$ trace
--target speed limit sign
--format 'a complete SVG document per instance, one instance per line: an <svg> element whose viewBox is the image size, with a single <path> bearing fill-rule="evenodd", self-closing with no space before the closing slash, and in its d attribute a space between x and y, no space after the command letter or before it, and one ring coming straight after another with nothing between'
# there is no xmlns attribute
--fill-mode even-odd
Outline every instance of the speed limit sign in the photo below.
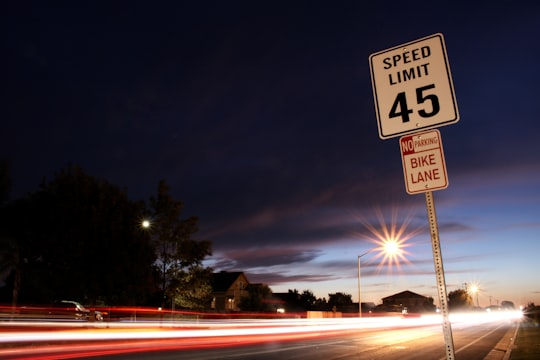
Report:
<svg viewBox="0 0 540 360"><path fill-rule="evenodd" d="M455 123L459 120L459 115L443 35L439 33L373 54L369 57L374 98L380 139L386 139Z"/></svg>

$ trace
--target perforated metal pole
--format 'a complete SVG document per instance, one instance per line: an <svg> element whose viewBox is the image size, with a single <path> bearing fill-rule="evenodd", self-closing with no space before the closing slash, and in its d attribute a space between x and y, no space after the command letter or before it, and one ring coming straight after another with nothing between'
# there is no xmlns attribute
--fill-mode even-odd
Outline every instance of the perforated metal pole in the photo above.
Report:
<svg viewBox="0 0 540 360"><path fill-rule="evenodd" d="M446 356L447 360L455 360L455 355L451 324L449 320L449 313L446 286L443 265L436 214L433 196L431 191L426 191L425 195L427 212L430 230L436 277L439 301L443 318L443 329L445 344Z"/></svg>

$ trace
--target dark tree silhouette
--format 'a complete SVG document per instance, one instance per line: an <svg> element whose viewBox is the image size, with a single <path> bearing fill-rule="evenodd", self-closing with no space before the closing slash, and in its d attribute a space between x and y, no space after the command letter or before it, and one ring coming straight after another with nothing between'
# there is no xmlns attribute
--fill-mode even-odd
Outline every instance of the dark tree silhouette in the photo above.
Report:
<svg viewBox="0 0 540 360"><path fill-rule="evenodd" d="M349 310L353 304L352 299L352 295L339 292L333 294L329 294L328 306L333 310L340 311Z"/></svg>
<svg viewBox="0 0 540 360"><path fill-rule="evenodd" d="M264 284L249 284L246 289L249 295L243 297L238 305L240 309L244 311L265 312L272 312L276 310L273 303L272 298L272 292L270 288Z"/></svg>
<svg viewBox="0 0 540 360"><path fill-rule="evenodd" d="M448 295L448 302L449 310L464 310L469 309L473 307L473 302L472 298L466 290L462 289L457 289L459 290L451 291Z"/></svg>
<svg viewBox="0 0 540 360"><path fill-rule="evenodd" d="M14 289L20 287L20 300L24 302L49 302L55 299L69 298L90 304L100 301L110 303L133 304L144 303L146 294L150 293L153 285L153 263L155 259L148 237L137 225L144 204L131 202L125 192L103 180L99 180L88 175L79 167L69 166L57 173L52 181L44 180L39 191L10 206L14 217L9 233L13 242L13 256L20 269L14 268L20 285L14 285Z"/></svg>
<svg viewBox="0 0 540 360"><path fill-rule="evenodd" d="M300 302L305 310L313 310L315 304L317 300L317 299L311 290L304 290L300 295Z"/></svg>
<svg viewBox="0 0 540 360"><path fill-rule="evenodd" d="M170 187L162 180L159 182L157 196L150 198L149 219L148 231L151 236L157 259L156 263L157 271L160 277L160 288L163 300L170 299L177 305L183 308L194 309L200 309L209 305L212 299L211 276L213 270L202 266L203 260L211 254L211 242L203 240L199 241L194 239L194 235L198 230L198 221L197 217L182 218L182 202L174 200L169 193Z"/></svg>
<svg viewBox="0 0 540 360"><path fill-rule="evenodd" d="M7 202L10 196L11 190L11 178L9 174L9 167L7 161L0 161L0 205L1 205Z"/></svg>

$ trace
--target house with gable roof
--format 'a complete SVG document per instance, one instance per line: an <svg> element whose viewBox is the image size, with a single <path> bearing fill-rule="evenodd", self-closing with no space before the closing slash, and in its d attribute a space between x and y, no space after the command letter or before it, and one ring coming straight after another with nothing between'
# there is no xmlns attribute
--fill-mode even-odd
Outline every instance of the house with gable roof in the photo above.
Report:
<svg viewBox="0 0 540 360"><path fill-rule="evenodd" d="M222 272L213 273L211 283L213 291L212 309L219 311L238 311L240 310L238 306L241 298L248 295L247 288L249 281L243 272L234 272L220 271Z"/></svg>
<svg viewBox="0 0 540 360"><path fill-rule="evenodd" d="M383 298L382 297L383 306L389 307L393 307L406 308L410 312L419 312L432 311L436 308L433 304L433 299L413 292L408 290Z"/></svg>

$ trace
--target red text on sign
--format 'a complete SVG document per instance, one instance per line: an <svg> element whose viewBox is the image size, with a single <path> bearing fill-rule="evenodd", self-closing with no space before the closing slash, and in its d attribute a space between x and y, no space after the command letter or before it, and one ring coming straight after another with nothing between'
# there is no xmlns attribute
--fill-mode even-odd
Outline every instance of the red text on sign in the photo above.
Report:
<svg viewBox="0 0 540 360"><path fill-rule="evenodd" d="M440 180L441 178L440 174L439 169L435 168L435 169L420 171L416 173L412 173L411 176L411 184L415 184L428 181Z"/></svg>
<svg viewBox="0 0 540 360"><path fill-rule="evenodd" d="M410 159L412 169L413 168L428 166L433 165L437 165L434 154L428 154L430 155L426 155L414 157Z"/></svg>

